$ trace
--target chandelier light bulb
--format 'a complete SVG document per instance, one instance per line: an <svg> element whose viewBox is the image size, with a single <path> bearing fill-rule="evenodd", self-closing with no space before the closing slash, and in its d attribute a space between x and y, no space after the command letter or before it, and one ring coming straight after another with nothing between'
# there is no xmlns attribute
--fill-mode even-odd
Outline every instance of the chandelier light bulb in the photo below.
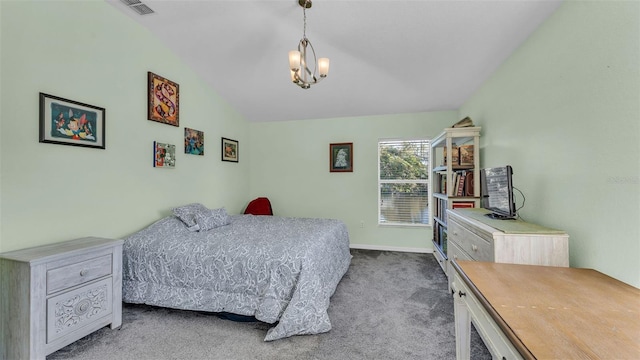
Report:
<svg viewBox="0 0 640 360"><path fill-rule="evenodd" d="M300 69L300 51L294 50L293 51L289 51L289 59L290 69L294 71L296 71Z"/></svg>
<svg viewBox="0 0 640 360"><path fill-rule="evenodd" d="M329 70L330 60L327 58L322 58L318 59L318 67L319 73L321 77L326 77L328 74Z"/></svg>

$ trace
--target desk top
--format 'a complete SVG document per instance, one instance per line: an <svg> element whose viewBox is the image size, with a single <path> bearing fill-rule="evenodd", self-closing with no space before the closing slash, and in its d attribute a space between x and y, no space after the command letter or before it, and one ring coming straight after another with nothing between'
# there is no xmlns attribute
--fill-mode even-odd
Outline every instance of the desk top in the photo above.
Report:
<svg viewBox="0 0 640 360"><path fill-rule="evenodd" d="M640 290L594 270L557 267L462 261L451 262L478 299L512 343L525 358L551 359L640 359Z"/></svg>

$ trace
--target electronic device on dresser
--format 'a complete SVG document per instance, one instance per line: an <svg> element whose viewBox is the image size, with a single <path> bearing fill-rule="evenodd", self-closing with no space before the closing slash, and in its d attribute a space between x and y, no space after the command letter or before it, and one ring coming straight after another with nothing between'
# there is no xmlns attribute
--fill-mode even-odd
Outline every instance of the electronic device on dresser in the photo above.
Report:
<svg viewBox="0 0 640 360"><path fill-rule="evenodd" d="M482 201L481 206L491 212L485 216L495 219L506 220L516 218L516 210L513 192L513 184L512 180L513 170L509 164L504 166L481 169L480 173L481 183L481 189Z"/></svg>

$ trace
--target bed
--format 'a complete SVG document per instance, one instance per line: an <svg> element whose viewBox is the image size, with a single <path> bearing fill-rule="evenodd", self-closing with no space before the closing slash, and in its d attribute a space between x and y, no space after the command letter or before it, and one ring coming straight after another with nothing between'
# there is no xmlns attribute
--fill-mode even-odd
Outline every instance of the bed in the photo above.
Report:
<svg viewBox="0 0 640 360"><path fill-rule="evenodd" d="M229 313L254 317L260 321L276 325L267 331L265 342L295 335L324 333L332 329L327 311L330 298L350 264L349 239L345 223L334 219L294 218L247 215L226 215L226 211L218 209L216 226L202 226L205 222L195 216L185 223L184 216L171 215L160 220L140 231L125 238L123 250L123 302L190 310Z"/></svg>

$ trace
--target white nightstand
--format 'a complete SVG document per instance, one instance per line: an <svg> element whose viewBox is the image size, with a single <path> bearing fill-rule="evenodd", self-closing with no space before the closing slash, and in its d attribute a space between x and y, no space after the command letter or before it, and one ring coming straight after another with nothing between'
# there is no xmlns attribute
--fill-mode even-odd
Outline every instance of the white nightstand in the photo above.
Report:
<svg viewBox="0 0 640 360"><path fill-rule="evenodd" d="M122 321L122 240L89 237L80 239L0 254L0 359L43 359L47 355L109 324L112 329L119 327Z"/></svg>

